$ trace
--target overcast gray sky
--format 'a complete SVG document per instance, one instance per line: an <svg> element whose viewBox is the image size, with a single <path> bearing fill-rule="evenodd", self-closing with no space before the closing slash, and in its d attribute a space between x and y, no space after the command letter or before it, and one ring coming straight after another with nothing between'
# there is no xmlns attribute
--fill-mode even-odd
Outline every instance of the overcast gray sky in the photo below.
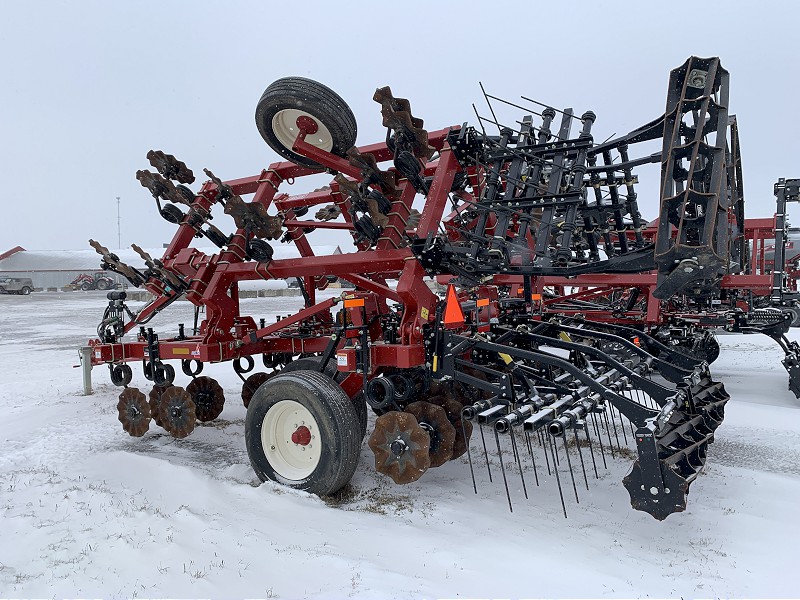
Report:
<svg viewBox="0 0 800 600"><path fill-rule="evenodd" d="M0 0L3 18L0 27L0 179L0 252L19 244L28 249L86 249L89 236L117 248L117 196L121 197L122 246L157 247L171 239L175 227L157 216L153 200L134 178L137 169L149 167L144 155L151 148L162 149L185 161L198 174L206 166L225 180L255 174L279 157L261 140L254 124L254 108L264 88L277 78L296 75L319 80L338 92L350 105L359 123L359 145L382 140L379 106L370 100L376 87L390 85L396 95L411 99L413 110L432 130L474 119L470 103L480 101L479 80L491 93L514 100L525 94L562 107L596 111L595 140L626 132L663 113L669 72L691 56L719 56L731 75L731 111L739 117L748 216L768 216L775 210L771 187L778 177L800 177L798 95L800 3L792 2L452 2L291 2L213 2L207 1L55 2ZM638 187L644 217L656 217L658 185L657 171ZM230 230L224 214L213 221L224 230Z"/></svg>

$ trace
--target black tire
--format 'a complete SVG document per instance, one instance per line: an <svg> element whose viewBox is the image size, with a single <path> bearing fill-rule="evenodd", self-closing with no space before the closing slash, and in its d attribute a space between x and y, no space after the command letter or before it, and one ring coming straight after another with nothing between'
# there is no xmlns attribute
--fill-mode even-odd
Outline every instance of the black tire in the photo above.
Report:
<svg viewBox="0 0 800 600"><path fill-rule="evenodd" d="M703 349L704 358L709 365L713 363L719 356L720 352L720 347L716 337L712 334L710 334L704 343Z"/></svg>
<svg viewBox="0 0 800 600"><path fill-rule="evenodd" d="M170 364L164 363L158 363L155 367L155 369L151 369L154 385L160 385L171 384L174 382L175 374L174 368Z"/></svg>
<svg viewBox="0 0 800 600"><path fill-rule="evenodd" d="M99 290L105 291L105 290L109 289L110 285L108 281L104 279L100 279L96 281L96 288Z"/></svg>
<svg viewBox="0 0 800 600"><path fill-rule="evenodd" d="M358 418L361 434L361 439L365 438L368 419L368 408L363 393L359 391L351 400ZM281 373L290 372L301 370L311 370L319 372L318 368L320 357L308 357L300 358L286 365L281 371ZM330 359L323 372L326 376L339 383L346 377L347 373L340 373L337 368L335 359Z"/></svg>
<svg viewBox="0 0 800 600"><path fill-rule="evenodd" d="M792 320L790 326L795 328L800 327L800 307L793 306L786 309L792 316Z"/></svg>
<svg viewBox="0 0 800 600"><path fill-rule="evenodd" d="M275 131L276 115L286 110L297 110L308 114L327 129L331 136L324 145L318 141L322 138L309 134L306 139L309 143L322 147L339 156L344 156L347 150L354 145L357 133L356 120L351 110L340 96L326 86L310 79L295 77L288 77L274 81L263 93L257 105L255 117L257 127L262 137L272 149L288 160L302 166L320 168L319 164L293 151L287 135L294 133L280 130L280 116L277 121L279 129Z"/></svg>
<svg viewBox="0 0 800 600"><path fill-rule="evenodd" d="M113 384L121 387L126 386L132 381L132 370L130 366L126 364L122 364L120 365L114 365L110 370L110 377Z"/></svg>
<svg viewBox="0 0 800 600"><path fill-rule="evenodd" d="M357 417L351 401L338 385L328 377L314 371L297 371L279 374L259 387L249 405L245 422L245 441L251 464L258 477L263 481L269 480L319 495L329 495L339 490L349 482L357 466L361 441L356 433ZM309 447L309 456L315 439L319 441L317 462L295 468L281 455L281 449L287 448L290 453L298 454L290 444L299 445L293 440L270 436L288 430L281 428L281 414L295 409L308 411L314 420L307 422L311 431L316 437L301 445Z"/></svg>
<svg viewBox="0 0 800 600"><path fill-rule="evenodd" d="M81 284L81 290L85 291L89 291L93 289L92 285L87 282L85 282Z"/></svg>
<svg viewBox="0 0 800 600"><path fill-rule="evenodd" d="M25 295L29 295L31 292L32 291L30 287L26 286L20 290L20 294Z"/></svg>
<svg viewBox="0 0 800 600"><path fill-rule="evenodd" d="M309 357L299 358L286 365L281 371L281 373L291 372L301 370L309 370L318 371L318 366L320 361L320 357L310 356ZM327 377L334 379L337 373L338 372L334 361L330 359L323 372Z"/></svg>

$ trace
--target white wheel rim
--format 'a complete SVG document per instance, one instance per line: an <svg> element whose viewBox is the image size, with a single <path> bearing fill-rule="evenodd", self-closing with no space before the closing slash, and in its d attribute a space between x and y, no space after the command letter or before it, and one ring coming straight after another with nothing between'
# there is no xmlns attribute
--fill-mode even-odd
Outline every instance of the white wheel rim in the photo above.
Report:
<svg viewBox="0 0 800 600"><path fill-rule="evenodd" d="M296 109L285 109L277 112L273 117L272 122L272 129L273 133L278 140L287 150L291 150L300 131L296 123L298 117L304 116L313 119L318 127L318 131L313 134L308 134L305 139L306 142L328 152L333 148L333 138L328 128L315 117L307 112Z"/></svg>
<svg viewBox="0 0 800 600"><path fill-rule="evenodd" d="M319 463L321 452L319 429L315 419L305 406L293 400L282 400L273 405L264 416L261 432L262 447L270 464L277 474L288 480L295 481L303 479L311 475ZM306 428L311 436L307 444L295 443L291 436L302 427Z"/></svg>

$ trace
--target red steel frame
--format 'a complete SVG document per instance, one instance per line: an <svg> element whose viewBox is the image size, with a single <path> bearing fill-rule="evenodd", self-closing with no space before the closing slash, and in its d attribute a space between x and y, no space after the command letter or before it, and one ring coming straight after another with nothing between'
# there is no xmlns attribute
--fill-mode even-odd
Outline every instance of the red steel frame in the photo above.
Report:
<svg viewBox="0 0 800 600"><path fill-rule="evenodd" d="M197 232L185 217L161 259L165 268L191 282L185 296L193 305L205 307L206 315L197 336L158 340L161 360L188 359L204 362L220 362L258 354L279 353L315 353L325 350L334 327L331 310L339 301L338 297L316 303L315 288L324 289L328 283L325 276L334 275L353 283L361 290L350 295L365 298L367 320L385 311L387 298L404 305L397 343L390 344L378 339L379 331L371 328L371 365L409 368L425 363L422 327L435 318L438 298L424 282L425 270L404 245L401 228L410 212L416 192L405 178L398 181L399 194L390 211L388 224L373 250L361 246L357 252L328 256L315 256L306 235L305 228L353 230L349 199L333 181L329 189L293 196L279 192L283 184L321 171L286 162L273 164L258 175L224 182L239 196L253 195L252 201L268 208L272 205L285 216L284 225L302 257L261 262L248 261L245 254L246 232L238 228L225 249L209 256L189 246ZM240 315L238 281L288 278L302 275L311 304L296 314L260 329L252 317ZM439 151L438 160L425 164L424 175L434 177L417 229L417 236L436 235L456 172L460 167L445 140L452 127L429 133L429 144ZM146 359L147 343L140 334L135 341L108 343L93 339L93 364L116 363ZM305 135L312 132L313 123L303 128L293 149L326 167L359 181L362 177L360 170L341 158L305 143ZM125 328L126 334L167 305L173 296L156 277L149 278L142 286L156 296ZM293 209L332 203L340 207L345 223L297 219ZM206 181L193 203L192 210L208 213L217 202L217 186ZM379 163L394 158L385 142L359 148L361 154L372 154ZM316 334L313 338L292 335L299 323L316 317ZM387 286L386 279L398 279L396 290ZM354 324L364 318L353 311Z"/></svg>
<svg viewBox="0 0 800 600"><path fill-rule="evenodd" d="M273 205L284 217L283 225L299 251L300 258L256 262L246 259L246 230L238 229L221 252L209 256L190 246L198 231L185 217L162 257L164 268L183 277L189 284L185 298L195 305L205 307L206 316L197 335L158 341L161 360L189 359L204 362L219 362L260 354L283 353L319 353L326 349L335 324L330 310L340 302L338 297L316 303L315 290L326 288L330 274L353 283L360 290L349 295L365 299L364 311L352 311L353 324L365 325L387 310L387 299L402 304L403 311L396 344L381 339L378 324L370 326L370 363L375 369L382 366L408 368L424 364L423 326L435 319L439 298L425 285L425 269L405 245L403 228L417 193L407 180L400 178L387 224L373 250L361 243L356 252L330 256L315 256L306 234L308 228L354 231L349 200L334 180L327 189L293 196L281 191L281 186L297 178L321 172L289 162L274 163L257 175L225 182L236 195L249 196L266 209ZM580 313L593 320L657 326L678 315L666 303L655 300L656 272L629 274L589 274L571 278L546 276L533 278L533 291L540 297L545 288L560 290L557 298L533 301L533 309L541 315ZM439 153L438 159L425 165L423 175L433 179L415 234L421 240L438 233L440 223L447 225L457 213L470 207L475 196L465 191L455 193L463 204L443 219L455 175L461 168L445 139L453 127L429 133L429 142ZM258 327L253 317L240 314L238 281L287 278L301 276L310 305L297 313L265 327ZM755 295L769 295L772 284L765 258L766 242L774 238L775 218L745 220L745 237L753 245L747 273L724 276L721 289L751 290ZM646 302L646 311L566 310L556 304L571 300L590 298L636 287ZM346 160L306 143L305 136L315 130L316 123L297 121L301 131L293 149L328 169L360 181L364 174ZM116 363L147 359L147 342L140 334L135 341L108 343L93 339L93 364ZM156 296L124 329L129 332L164 307L174 296L157 277L150 277L143 286ZM301 220L295 215L295 209L333 203L340 208L345 222ZM207 214L217 202L217 186L206 181L189 210ZM379 164L392 159L394 155L384 142L359 148L360 154L372 154ZM497 275L492 283L521 290L521 277ZM314 337L298 336L298 325L313 319ZM479 172L468 172L474 194L479 194L482 184ZM644 235L653 238L657 225L652 223ZM396 290L387 286L387 279L398 279ZM697 312L681 316L697 320Z"/></svg>

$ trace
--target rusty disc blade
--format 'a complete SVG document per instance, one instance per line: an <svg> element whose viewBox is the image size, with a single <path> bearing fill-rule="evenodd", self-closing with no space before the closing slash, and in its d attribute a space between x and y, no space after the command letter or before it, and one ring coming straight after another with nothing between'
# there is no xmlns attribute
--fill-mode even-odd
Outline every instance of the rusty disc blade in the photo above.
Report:
<svg viewBox="0 0 800 600"><path fill-rule="evenodd" d="M149 405L144 394L136 388L125 388L119 396L117 407L119 413L118 418L122 424L124 430L134 437L141 437L149 429L149 425L151 418Z"/></svg>
<svg viewBox="0 0 800 600"><path fill-rule="evenodd" d="M398 484L410 483L419 479L430 466L430 458L429 454L430 438L428 434L417 422L413 415L404 412L392 411L376 418L375 428L369 439L368 443L375 456L375 467L378 472L388 475Z"/></svg>
<svg viewBox="0 0 800 600"><path fill-rule="evenodd" d="M149 403L150 413L157 426L163 427L163 423L161 417L161 402L163 394L169 387L173 387L171 383L165 383L164 385L158 386L154 386L149 393Z"/></svg>
<svg viewBox="0 0 800 600"><path fill-rule="evenodd" d="M264 383L277 373L277 371L271 372L273 373L260 372L250 375L244 382L242 388L241 395L244 406L247 408L253 396L258 388Z"/></svg>
<svg viewBox="0 0 800 600"><path fill-rule="evenodd" d="M205 422L210 421L218 417L223 409L225 400L223 391L220 385L213 378L202 376L196 378L186 387L186 391L191 396L196 408L196 417L198 421Z"/></svg>
<svg viewBox="0 0 800 600"><path fill-rule="evenodd" d="M160 413L163 428L175 438L184 438L192 432L195 426L196 418L195 405L190 395L184 388L177 386L168 387L163 393L161 400Z"/></svg>
<svg viewBox="0 0 800 600"><path fill-rule="evenodd" d="M473 425L470 421L462 419L462 404L445 396L436 396L428 399L428 402L441 406L444 410L449 421L455 429L455 436L451 460L459 457L466 453L473 429Z"/></svg>
<svg viewBox="0 0 800 600"><path fill-rule="evenodd" d="M418 401L407 405L405 411L413 415L420 426L428 429L430 437L429 453L431 467L439 467L451 459L456 435L455 429L448 419L446 412L441 406L425 401Z"/></svg>

